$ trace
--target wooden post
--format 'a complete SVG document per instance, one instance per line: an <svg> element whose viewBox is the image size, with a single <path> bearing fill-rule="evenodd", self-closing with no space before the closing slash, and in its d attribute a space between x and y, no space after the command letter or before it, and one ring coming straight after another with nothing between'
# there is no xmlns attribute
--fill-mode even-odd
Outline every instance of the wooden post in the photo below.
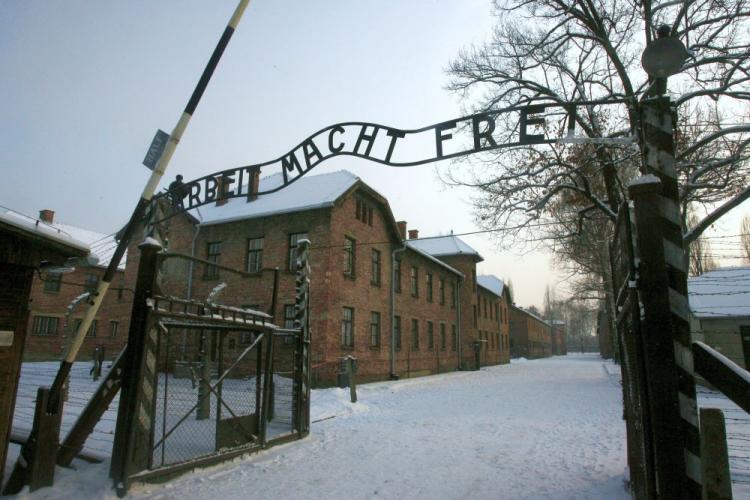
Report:
<svg viewBox="0 0 750 500"><path fill-rule="evenodd" d="M350 394L350 398L352 403L356 403L357 401L356 387L355 374L355 369L354 365L356 360L356 358L352 356L347 356L347 373L349 381Z"/></svg>
<svg viewBox="0 0 750 500"><path fill-rule="evenodd" d="M675 154L673 124L676 120L669 96L646 97L640 104L641 138L644 173L656 176L661 182L661 190L653 207L659 219L653 221L659 232L653 234L654 239L658 237L667 281L667 289L662 292L670 319L669 342L671 349L665 348L664 355L671 350L671 369L675 372L678 384L676 388L680 421L676 426L680 429L680 439L672 444L681 443L680 453L684 462L681 475L672 479L682 485L682 498L699 498L702 492L700 472L701 468L698 415L692 357L687 282L687 259L683 244L679 187L675 165Z"/></svg>
<svg viewBox="0 0 750 500"><path fill-rule="evenodd" d="M643 307L642 329L643 351L653 452L657 497L662 498L699 498L700 495L683 495L685 468L682 445L680 406L678 396L678 378L674 356L671 316L669 304L669 282L664 261L664 253L658 201L662 186L658 178L646 176L629 186L629 194L634 203L639 264L638 271L638 288Z"/></svg>
<svg viewBox="0 0 750 500"><path fill-rule="evenodd" d="M93 431L95 426L109 406L121 387L122 375L122 370L125 354L123 349L118 356L106 376L103 380L83 411L78 418L61 445L57 454L57 464L63 466L68 466L81 451L87 438Z"/></svg>
<svg viewBox="0 0 750 500"><path fill-rule="evenodd" d="M62 411L48 412L50 389L45 387L38 388L32 431L10 476L3 492L4 495L16 494L28 483L31 492L40 488L53 485L57 450L59 437L57 433L59 428L62 415Z"/></svg>
<svg viewBox="0 0 750 500"><path fill-rule="evenodd" d="M143 383L151 383L151 394L155 393L153 386L153 378L149 381L142 380L147 340L148 299L153 295L157 263L157 255L161 247L156 240L150 239L140 245L141 253L134 295L128 339L123 366L123 372L119 405L113 447L110 474L118 494L123 495L127 490L127 478L134 468L132 454L136 435L141 436L145 433L150 434L150 430L145 427L152 424L148 411L138 415L140 394L143 389Z"/></svg>
<svg viewBox="0 0 750 500"><path fill-rule="evenodd" d="M707 500L732 500L732 495L725 424L723 413L720 409L710 408L700 408L700 426L703 486L703 498Z"/></svg>
<svg viewBox="0 0 750 500"><path fill-rule="evenodd" d="M272 331L265 331L263 341L266 342L265 361L262 395L262 403L259 415L258 415L260 438L261 445L265 448L267 441L267 423L269 419L269 409L271 402L271 380L273 376L273 356L274 340Z"/></svg>

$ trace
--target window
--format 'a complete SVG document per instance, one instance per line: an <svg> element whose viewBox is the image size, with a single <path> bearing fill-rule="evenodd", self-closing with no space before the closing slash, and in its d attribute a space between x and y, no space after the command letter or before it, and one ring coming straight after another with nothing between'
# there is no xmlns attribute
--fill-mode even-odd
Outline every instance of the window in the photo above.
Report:
<svg viewBox="0 0 750 500"><path fill-rule="evenodd" d="M303 239L308 239L308 232L301 232L299 233L291 233L289 236L288 264L288 271L296 271L296 251L299 241Z"/></svg>
<svg viewBox="0 0 750 500"><path fill-rule="evenodd" d="M476 272L473 268L471 273L472 277L472 287L473 293L477 294L477 283Z"/></svg>
<svg viewBox="0 0 750 500"><path fill-rule="evenodd" d="M44 281L44 288L43 288L45 292L55 293L60 291L62 274L58 273L48 272Z"/></svg>
<svg viewBox="0 0 750 500"><path fill-rule="evenodd" d="M207 260L213 264L218 264L220 259L221 251L221 242L208 242L207 245ZM219 276L219 270L217 266L211 265L206 265L205 271L204 278L209 279L217 279Z"/></svg>
<svg viewBox="0 0 750 500"><path fill-rule="evenodd" d="M434 349L434 326L432 321L428 321L427 324L427 346L430 350Z"/></svg>
<svg viewBox="0 0 750 500"><path fill-rule="evenodd" d="M294 304L285 304L284 307L284 329L291 329L295 328L296 308Z"/></svg>
<svg viewBox="0 0 750 500"><path fill-rule="evenodd" d="M369 225L372 226L373 214L373 208L364 201L360 199L356 199L356 218L360 221Z"/></svg>
<svg viewBox="0 0 750 500"><path fill-rule="evenodd" d="M123 300L124 296L125 283L123 278L122 280L121 278L119 287L117 289L117 297L118 301L119 301Z"/></svg>
<svg viewBox="0 0 750 500"><path fill-rule="evenodd" d="M57 335L59 319L57 317L43 316L34 316L32 331L33 335L47 336L52 335Z"/></svg>
<svg viewBox="0 0 750 500"><path fill-rule="evenodd" d="M444 323L440 323L440 350L445 351L447 347L446 334L446 326Z"/></svg>
<svg viewBox="0 0 750 500"><path fill-rule="evenodd" d="M96 337L97 324L97 320L93 320L86 334L86 337ZM82 323L82 319L75 319L73 335L77 333Z"/></svg>
<svg viewBox="0 0 750 500"><path fill-rule="evenodd" d="M452 329L451 336L451 345L452 351L456 351L457 350L458 342L457 336L456 325L451 325L451 331Z"/></svg>
<svg viewBox="0 0 750 500"><path fill-rule="evenodd" d="M412 297L418 297L418 270L416 266L412 266L410 272L410 289Z"/></svg>
<svg viewBox="0 0 750 500"><path fill-rule="evenodd" d="M372 270L371 268L372 274L371 283L379 286L381 283L381 251L372 248L371 264Z"/></svg>
<svg viewBox="0 0 750 500"><path fill-rule="evenodd" d="M99 279L97 275L90 273L86 273L84 281L84 291L88 292L93 294L96 290L98 285Z"/></svg>
<svg viewBox="0 0 750 500"><path fill-rule="evenodd" d="M371 312L370 329L370 347L380 347L380 312Z"/></svg>
<svg viewBox="0 0 750 500"><path fill-rule="evenodd" d="M444 306L445 302L445 281L443 277L439 278L439 304Z"/></svg>
<svg viewBox="0 0 750 500"><path fill-rule="evenodd" d="M354 308L344 307L342 310L342 322L341 333L342 337L341 340L342 346L347 347L353 347L354 343L353 339L354 331Z"/></svg>
<svg viewBox="0 0 750 500"><path fill-rule="evenodd" d="M488 316L488 302L486 298L483 299L484 309L484 317L487 318Z"/></svg>
<svg viewBox="0 0 750 500"><path fill-rule="evenodd" d="M247 272L260 272L263 266L262 259L264 241L264 237L252 238L248 239L247 250Z"/></svg>
<svg viewBox="0 0 750 500"><path fill-rule="evenodd" d="M356 244L354 240L346 236L344 246L344 252L343 256L344 262L344 274L353 277L355 274L355 260Z"/></svg>
<svg viewBox="0 0 750 500"><path fill-rule="evenodd" d="M419 349L419 328L417 319L412 319L411 324L411 345L412 349L417 350Z"/></svg>
<svg viewBox="0 0 750 500"><path fill-rule="evenodd" d="M117 337L118 330L119 326L119 322L117 321L110 321L110 337L113 338Z"/></svg>
<svg viewBox="0 0 750 500"><path fill-rule="evenodd" d="M456 287L456 286L455 282L451 282L451 308L456 308L457 304Z"/></svg>
<svg viewBox="0 0 750 500"><path fill-rule="evenodd" d="M396 293L401 293L401 260L397 258L394 263L394 285Z"/></svg>
<svg viewBox="0 0 750 500"><path fill-rule="evenodd" d="M394 323L393 327L394 339L394 344L396 350L401 348L401 316L394 316Z"/></svg>
<svg viewBox="0 0 750 500"><path fill-rule="evenodd" d="M426 293L428 303L433 301L433 277L432 273L427 273L426 276L426 284L427 288Z"/></svg>
<svg viewBox="0 0 750 500"><path fill-rule="evenodd" d="M495 307L495 318L497 321L498 325L502 323L502 318L500 315L502 311L503 310L499 308L499 304L496 303L494 307Z"/></svg>
<svg viewBox="0 0 750 500"><path fill-rule="evenodd" d="M289 329L295 328L296 308L294 304L285 304L284 307L284 328ZM295 337L287 334L284 338L284 344L289 345L294 345Z"/></svg>
<svg viewBox="0 0 750 500"><path fill-rule="evenodd" d="M477 304L473 305L473 326L476 327L478 319Z"/></svg>

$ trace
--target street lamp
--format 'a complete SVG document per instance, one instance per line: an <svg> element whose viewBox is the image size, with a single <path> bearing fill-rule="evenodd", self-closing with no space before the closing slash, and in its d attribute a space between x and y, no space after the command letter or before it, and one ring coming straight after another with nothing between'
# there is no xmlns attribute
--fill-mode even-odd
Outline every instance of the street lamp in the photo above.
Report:
<svg viewBox="0 0 750 500"><path fill-rule="evenodd" d="M682 66L689 55L683 43L678 39L670 36L671 28L667 25L661 25L657 30L657 39L648 44L641 57L641 63L643 68L649 76L656 78L665 78L680 72Z"/></svg>

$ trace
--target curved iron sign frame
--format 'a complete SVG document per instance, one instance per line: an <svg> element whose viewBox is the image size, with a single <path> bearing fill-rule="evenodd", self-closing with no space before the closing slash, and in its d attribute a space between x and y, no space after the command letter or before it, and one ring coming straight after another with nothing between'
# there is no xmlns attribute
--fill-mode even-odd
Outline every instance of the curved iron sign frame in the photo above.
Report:
<svg viewBox="0 0 750 500"><path fill-rule="evenodd" d="M543 115L548 108L563 108L568 138L573 138L578 107L627 103L626 99L603 101L582 101L566 103L543 103L478 113L416 129L399 129L369 122L342 122L320 129L283 155L267 162L233 168L209 174L186 183L174 182L159 196L171 198L175 214L221 200L271 194L288 186L324 161L337 156L351 156L395 167L409 167L497 149L538 144L559 143L564 137L549 138L538 130L545 130L545 119ZM401 142L420 135L424 145L432 142L435 152L432 156L413 159L399 159L396 152ZM252 176L257 175L260 169L269 166L277 167L282 174L283 182L271 188L255 192L250 189ZM518 112L518 121L512 136L500 140L494 134L499 116ZM453 135L459 131L469 131L469 141L456 146Z"/></svg>

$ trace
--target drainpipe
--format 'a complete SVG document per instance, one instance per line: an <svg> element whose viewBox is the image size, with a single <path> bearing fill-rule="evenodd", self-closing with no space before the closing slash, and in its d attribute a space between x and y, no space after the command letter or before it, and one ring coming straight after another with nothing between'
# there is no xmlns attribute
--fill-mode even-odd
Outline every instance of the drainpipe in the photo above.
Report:
<svg viewBox="0 0 750 500"><path fill-rule="evenodd" d="M391 254L392 259L391 264L391 275L390 298L390 319L391 331L390 354L390 377L393 379L397 378L395 357L396 353L395 348L395 333L394 329L395 321L395 286L396 282L395 277L395 268L396 254L405 251L407 247L404 246L394 249ZM401 325L402 335L402 343L403 341L403 324Z"/></svg>
<svg viewBox="0 0 750 500"><path fill-rule="evenodd" d="M459 276L458 283L458 293L456 299L457 305L456 303L457 328L458 336L457 340L458 344L458 363L457 370L461 371L462 355L462 334L461 311L461 287L463 279Z"/></svg>

